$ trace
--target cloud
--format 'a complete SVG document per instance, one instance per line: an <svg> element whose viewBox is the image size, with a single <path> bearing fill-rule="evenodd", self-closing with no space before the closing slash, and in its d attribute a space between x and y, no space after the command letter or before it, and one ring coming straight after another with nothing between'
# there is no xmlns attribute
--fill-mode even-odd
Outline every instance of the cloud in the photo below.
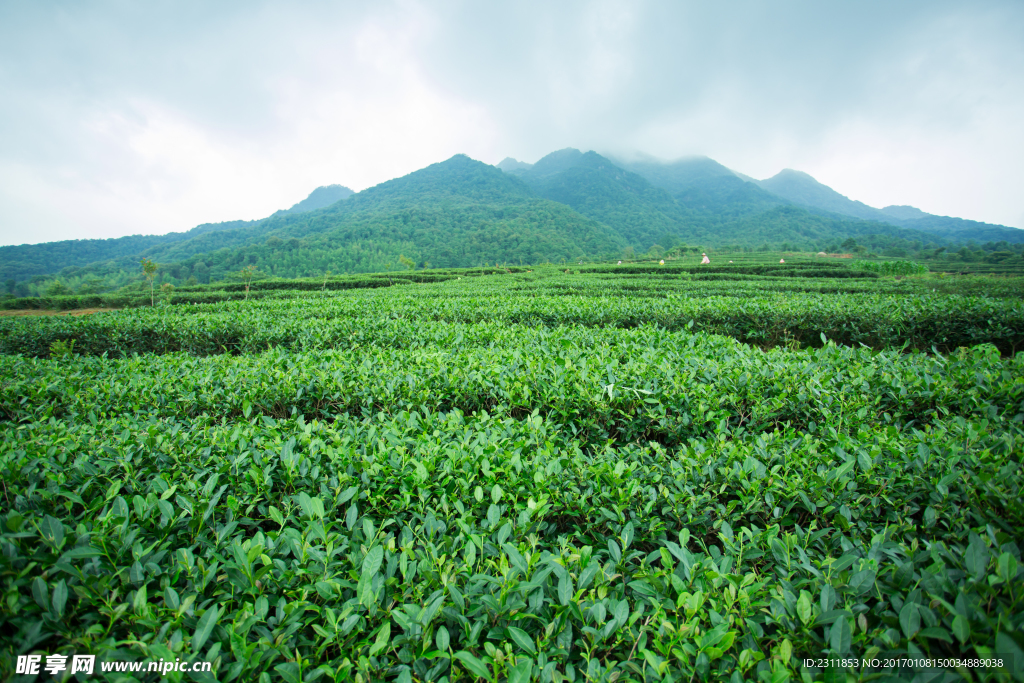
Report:
<svg viewBox="0 0 1024 683"><path fill-rule="evenodd" d="M358 190L462 152L493 164L507 155L530 161L566 145L615 153L643 152L664 158L703 153L745 174L764 178L787 166L805 170L844 194L874 205L908 202L928 211L1024 227L1024 211L1016 189L1024 180L1024 137L1018 123L1024 110L1024 9L1019 3L806 3L529 2L487 3L398 1L379 3L60 3L6 3L0 10L0 243L185 230L201 222L260 217L298 201L319 184L340 183Z"/></svg>

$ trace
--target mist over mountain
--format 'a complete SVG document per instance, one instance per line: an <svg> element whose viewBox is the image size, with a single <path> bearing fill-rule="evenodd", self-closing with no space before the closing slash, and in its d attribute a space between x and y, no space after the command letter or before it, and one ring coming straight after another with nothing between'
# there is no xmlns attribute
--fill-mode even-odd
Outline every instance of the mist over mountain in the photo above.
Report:
<svg viewBox="0 0 1024 683"><path fill-rule="evenodd" d="M504 172L511 174L515 174L527 170L532 167L532 164L519 161L511 157L507 157L500 162L496 166Z"/></svg>
<svg viewBox="0 0 1024 683"><path fill-rule="evenodd" d="M335 273L385 271L409 267L452 267L620 257L629 249L639 254L655 247L693 246L836 251L841 243L892 255L935 252L972 241L1004 244L1024 242L1024 230L932 215L910 206L874 208L848 198L799 171L787 170L760 182L702 156L664 162L648 157L617 159L568 147L549 154L531 164L507 157L495 167L460 155L356 193L340 185L319 186L305 199L262 220L204 224L187 232L103 240L80 240L0 248L0 274L9 292L33 292L57 278L70 290L116 287L140 280L139 259L146 257L160 264L161 283L214 282L250 264L267 274L282 277L310 276L330 270Z"/></svg>
<svg viewBox="0 0 1024 683"><path fill-rule="evenodd" d="M654 185L675 195L689 188L696 183L704 183L711 179L722 178L735 178L739 176L733 171L706 156L692 156L665 163L649 156L642 156L630 161L625 159L611 158L618 166L642 176Z"/></svg>

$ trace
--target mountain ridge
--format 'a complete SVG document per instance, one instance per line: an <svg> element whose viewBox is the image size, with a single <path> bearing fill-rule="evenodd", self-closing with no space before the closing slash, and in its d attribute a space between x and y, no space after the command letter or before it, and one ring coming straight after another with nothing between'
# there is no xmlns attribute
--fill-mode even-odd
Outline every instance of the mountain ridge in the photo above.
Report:
<svg viewBox="0 0 1024 683"><path fill-rule="evenodd" d="M532 164L507 157L494 167L460 154L356 193L339 185L318 187L304 200L261 220L202 225L184 233L116 238L114 247L72 241L0 248L0 274L11 293L30 278L41 284L56 276L78 289L88 278L100 278L108 289L141 279L138 262L144 256L161 264L159 281L174 284L221 279L249 264L276 276L293 277L324 272L371 272L400 267L399 262L444 267L596 257L606 258L686 244L834 251L853 237L860 248L898 255L964 243L971 235L997 242L1016 229L929 215L913 207L894 205L878 210L845 197L805 173L789 169L758 182L707 157L687 157L664 163L650 157L621 161L590 151L567 148L550 153Z"/></svg>

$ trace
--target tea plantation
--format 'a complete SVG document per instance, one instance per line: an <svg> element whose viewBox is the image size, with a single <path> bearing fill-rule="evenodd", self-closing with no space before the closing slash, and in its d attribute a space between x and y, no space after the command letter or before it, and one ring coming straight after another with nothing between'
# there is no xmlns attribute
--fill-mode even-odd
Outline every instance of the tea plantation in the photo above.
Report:
<svg viewBox="0 0 1024 683"><path fill-rule="evenodd" d="M458 271L255 285L252 291L179 291L174 303L83 317L0 318L0 677L13 679L18 654L95 654L98 661L213 661L212 674L168 673L167 680L268 681L671 681L1024 680L1024 471L1024 287L1018 279L889 278L841 267L738 265L711 270L640 265ZM939 667L893 665L893 657L941 660ZM956 659L1002 659L1002 666L979 667ZM146 672L95 675L159 681Z"/></svg>

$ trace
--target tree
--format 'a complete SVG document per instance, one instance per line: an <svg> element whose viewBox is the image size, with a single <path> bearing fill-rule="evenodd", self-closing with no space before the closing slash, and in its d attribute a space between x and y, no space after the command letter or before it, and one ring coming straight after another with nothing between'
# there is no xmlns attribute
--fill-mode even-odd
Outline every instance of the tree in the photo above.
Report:
<svg viewBox="0 0 1024 683"><path fill-rule="evenodd" d="M58 296L68 294L69 292L68 288L58 279L49 284L46 289L46 294L49 296Z"/></svg>
<svg viewBox="0 0 1024 683"><path fill-rule="evenodd" d="M98 294L104 287L104 281L100 278L93 276L88 276L78 288L78 294Z"/></svg>
<svg viewBox="0 0 1024 683"><path fill-rule="evenodd" d="M151 306L155 306L154 283L158 268L157 264L148 258L143 258L141 261L143 271L150 284L151 290Z"/></svg>
<svg viewBox="0 0 1024 683"><path fill-rule="evenodd" d="M405 255L400 255L398 261L404 266L409 269L415 269L415 263L410 258L403 256Z"/></svg>
<svg viewBox="0 0 1024 683"><path fill-rule="evenodd" d="M170 303L172 298L175 287L173 283L163 283L161 286L161 291L164 296L167 303Z"/></svg>
<svg viewBox="0 0 1024 683"><path fill-rule="evenodd" d="M267 276L263 274L255 264L251 264L238 271L230 274L229 277L234 280L241 280L245 285L246 301L250 291L250 285L253 279L259 279Z"/></svg>

